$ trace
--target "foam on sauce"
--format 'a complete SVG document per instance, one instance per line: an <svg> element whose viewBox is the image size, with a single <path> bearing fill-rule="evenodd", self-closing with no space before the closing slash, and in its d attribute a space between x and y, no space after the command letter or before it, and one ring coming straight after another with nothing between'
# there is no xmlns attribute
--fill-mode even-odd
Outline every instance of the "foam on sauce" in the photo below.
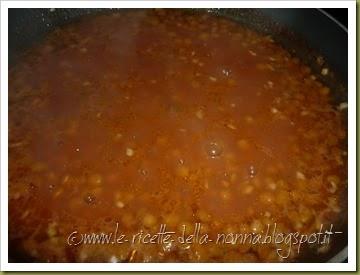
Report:
<svg viewBox="0 0 360 275"><path fill-rule="evenodd" d="M331 91L315 79L310 70L271 39L241 26L232 21L208 15L192 15L176 11L150 11L123 12L93 16L54 31L9 73L9 226L10 244L37 261L166 261L199 262L216 261L258 262L281 261L272 245L258 247L206 246L197 245L164 247L160 245L100 245L69 247L65 241L71 231L94 232L113 230L115 222L119 222L121 230L130 234L140 230L157 231L161 222L176 230L185 224L190 228L197 222L201 222L203 231L212 235L222 232L261 232L267 223L277 223L282 231L312 232L322 223L339 222L339 214L347 210L339 198L346 188L346 152L343 144L346 133L341 123L341 113L329 104ZM299 256L295 253L286 260L293 261Z"/></svg>

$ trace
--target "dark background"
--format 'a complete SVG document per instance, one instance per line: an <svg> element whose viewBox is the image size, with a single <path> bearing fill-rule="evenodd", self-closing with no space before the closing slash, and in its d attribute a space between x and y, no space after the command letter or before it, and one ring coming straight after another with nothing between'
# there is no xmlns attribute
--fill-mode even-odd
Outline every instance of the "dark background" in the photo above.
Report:
<svg viewBox="0 0 360 275"><path fill-rule="evenodd" d="M343 8L342 9L338 8L333 8L331 9L322 9L326 12L332 16L346 27L348 27L348 22L347 9Z"/></svg>

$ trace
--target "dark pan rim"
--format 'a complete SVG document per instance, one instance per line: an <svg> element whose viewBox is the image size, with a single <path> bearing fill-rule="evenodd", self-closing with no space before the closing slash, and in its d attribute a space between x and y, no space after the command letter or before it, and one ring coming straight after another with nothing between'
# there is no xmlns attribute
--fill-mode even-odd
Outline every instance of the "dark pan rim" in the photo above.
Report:
<svg viewBox="0 0 360 275"><path fill-rule="evenodd" d="M318 11L322 13L332 21L338 25L341 29L347 33L348 33L348 28L344 26L344 25L331 15L327 12L322 9L323 8L318 8Z"/></svg>
<svg viewBox="0 0 360 275"><path fill-rule="evenodd" d="M330 263L341 263L347 260L348 256L348 246L346 246L334 256L327 261ZM344 26L344 25L331 15L327 12L320 8L318 10L325 16L332 21L345 32L348 33L348 28Z"/></svg>

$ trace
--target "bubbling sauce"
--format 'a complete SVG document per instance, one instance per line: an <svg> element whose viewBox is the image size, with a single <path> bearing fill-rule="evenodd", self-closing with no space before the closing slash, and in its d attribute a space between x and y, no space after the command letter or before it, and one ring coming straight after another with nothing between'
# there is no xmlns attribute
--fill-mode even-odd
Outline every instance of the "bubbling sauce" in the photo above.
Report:
<svg viewBox="0 0 360 275"><path fill-rule="evenodd" d="M341 199L347 187L346 131L342 125L342 113L330 103L331 90L318 81L309 68L293 57L270 37L255 32L227 19L207 14L191 14L175 10L149 10L107 13L88 17L53 31L43 42L35 47L9 73L9 234L11 249L33 261L68 262L264 262L295 261L304 253L321 253L330 249L333 244L308 246L299 254L294 250L288 258L281 258L276 251L283 244L251 245L231 245L190 243L148 244L127 242L122 244L68 245L68 237L70 233L113 232L117 222L120 231L130 236L140 231L156 233L162 223L179 237L185 225L185 233L193 233L196 222L201 224L201 232L215 239L217 233L264 233L267 224L276 224L279 232L299 232L303 234L314 232L322 225L340 224L346 210L346 200Z"/></svg>

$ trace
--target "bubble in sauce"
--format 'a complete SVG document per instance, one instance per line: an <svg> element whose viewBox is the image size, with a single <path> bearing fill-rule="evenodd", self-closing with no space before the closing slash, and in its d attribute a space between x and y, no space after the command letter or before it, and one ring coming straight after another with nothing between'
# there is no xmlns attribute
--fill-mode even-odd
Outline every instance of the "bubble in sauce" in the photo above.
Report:
<svg viewBox="0 0 360 275"><path fill-rule="evenodd" d="M223 150L222 146L215 142L211 142L207 144L206 144L205 148L207 155L211 157L211 158L215 158L221 156Z"/></svg>
<svg viewBox="0 0 360 275"><path fill-rule="evenodd" d="M30 191L37 191L38 187L33 183L30 183L29 186Z"/></svg>
<svg viewBox="0 0 360 275"><path fill-rule="evenodd" d="M148 175L148 170L143 168L139 168L138 171L139 174L145 177Z"/></svg>
<svg viewBox="0 0 360 275"><path fill-rule="evenodd" d="M95 204L96 198L94 195L89 194L85 196L84 201L88 204L90 205Z"/></svg>
<svg viewBox="0 0 360 275"><path fill-rule="evenodd" d="M254 165L250 165L248 169L248 174L250 178L254 178L256 176L257 172L257 171Z"/></svg>
<svg viewBox="0 0 360 275"><path fill-rule="evenodd" d="M228 75L229 77L232 72L231 69L227 68L223 68L222 71L223 74L228 77Z"/></svg>

